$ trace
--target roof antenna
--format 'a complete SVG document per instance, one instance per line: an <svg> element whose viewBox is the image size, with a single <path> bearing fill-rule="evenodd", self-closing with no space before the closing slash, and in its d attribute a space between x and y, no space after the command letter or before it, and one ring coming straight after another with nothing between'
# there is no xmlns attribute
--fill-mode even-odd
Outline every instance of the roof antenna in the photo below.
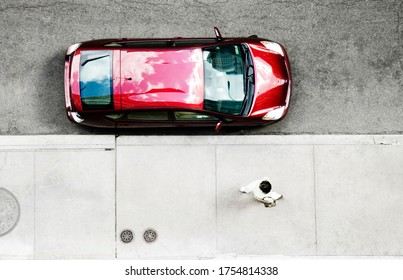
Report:
<svg viewBox="0 0 403 280"><path fill-rule="evenodd" d="M218 41L222 41L222 37L220 32L218 28L216 27L214 27L214 30L217 42Z"/></svg>

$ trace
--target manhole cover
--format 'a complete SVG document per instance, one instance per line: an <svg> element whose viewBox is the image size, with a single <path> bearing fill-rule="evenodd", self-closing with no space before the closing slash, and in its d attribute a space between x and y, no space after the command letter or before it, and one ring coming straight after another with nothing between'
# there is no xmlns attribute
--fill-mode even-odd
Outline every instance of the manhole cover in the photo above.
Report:
<svg viewBox="0 0 403 280"><path fill-rule="evenodd" d="M127 229L125 230L123 230L120 235L121 241L125 243L129 243L134 239L134 235L132 231Z"/></svg>
<svg viewBox="0 0 403 280"><path fill-rule="evenodd" d="M11 192L4 188L0 188L0 237L12 231L15 227L19 219L20 211L19 205L17 200Z"/></svg>
<svg viewBox="0 0 403 280"><path fill-rule="evenodd" d="M143 239L144 237L145 242L150 243L154 242L157 238L157 234L156 230L152 229L149 229L145 230L143 234Z"/></svg>

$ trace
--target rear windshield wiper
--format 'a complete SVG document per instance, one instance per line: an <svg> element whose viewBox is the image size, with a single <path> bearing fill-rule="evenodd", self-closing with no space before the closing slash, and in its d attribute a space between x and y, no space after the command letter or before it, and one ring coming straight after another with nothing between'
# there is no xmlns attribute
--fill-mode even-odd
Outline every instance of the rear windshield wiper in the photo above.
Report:
<svg viewBox="0 0 403 280"><path fill-rule="evenodd" d="M89 62L101 59L109 56L110 55L105 55L103 56L97 57L85 60L81 65L82 66L83 66Z"/></svg>

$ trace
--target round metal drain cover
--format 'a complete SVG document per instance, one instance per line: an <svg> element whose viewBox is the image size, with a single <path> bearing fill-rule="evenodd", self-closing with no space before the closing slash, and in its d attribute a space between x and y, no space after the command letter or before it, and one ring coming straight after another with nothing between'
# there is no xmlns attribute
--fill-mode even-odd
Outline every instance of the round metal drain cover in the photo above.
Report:
<svg viewBox="0 0 403 280"><path fill-rule="evenodd" d="M15 227L19 219L20 214L20 210L18 202L14 195L11 192L4 188L0 188L0 237L12 231Z"/></svg>
<svg viewBox="0 0 403 280"><path fill-rule="evenodd" d="M157 234L156 230L152 229L149 229L145 230L143 234L143 239L144 237L145 242L150 243L155 242L157 238Z"/></svg>
<svg viewBox="0 0 403 280"><path fill-rule="evenodd" d="M130 243L134 239L134 235L132 231L128 229L124 230L123 230L120 235L121 241L125 243Z"/></svg>

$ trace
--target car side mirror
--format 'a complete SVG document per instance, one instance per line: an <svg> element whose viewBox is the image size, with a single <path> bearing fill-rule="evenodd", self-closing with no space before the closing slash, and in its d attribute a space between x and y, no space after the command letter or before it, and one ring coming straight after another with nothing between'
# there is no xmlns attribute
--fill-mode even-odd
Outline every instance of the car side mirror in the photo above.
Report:
<svg viewBox="0 0 403 280"><path fill-rule="evenodd" d="M220 130L222 126L223 122L221 121L220 121L216 124L215 128L215 132L218 133Z"/></svg>
<svg viewBox="0 0 403 280"><path fill-rule="evenodd" d="M221 33L220 32L218 28L216 27L214 27L214 30L216 38L217 41L221 41L222 39Z"/></svg>

